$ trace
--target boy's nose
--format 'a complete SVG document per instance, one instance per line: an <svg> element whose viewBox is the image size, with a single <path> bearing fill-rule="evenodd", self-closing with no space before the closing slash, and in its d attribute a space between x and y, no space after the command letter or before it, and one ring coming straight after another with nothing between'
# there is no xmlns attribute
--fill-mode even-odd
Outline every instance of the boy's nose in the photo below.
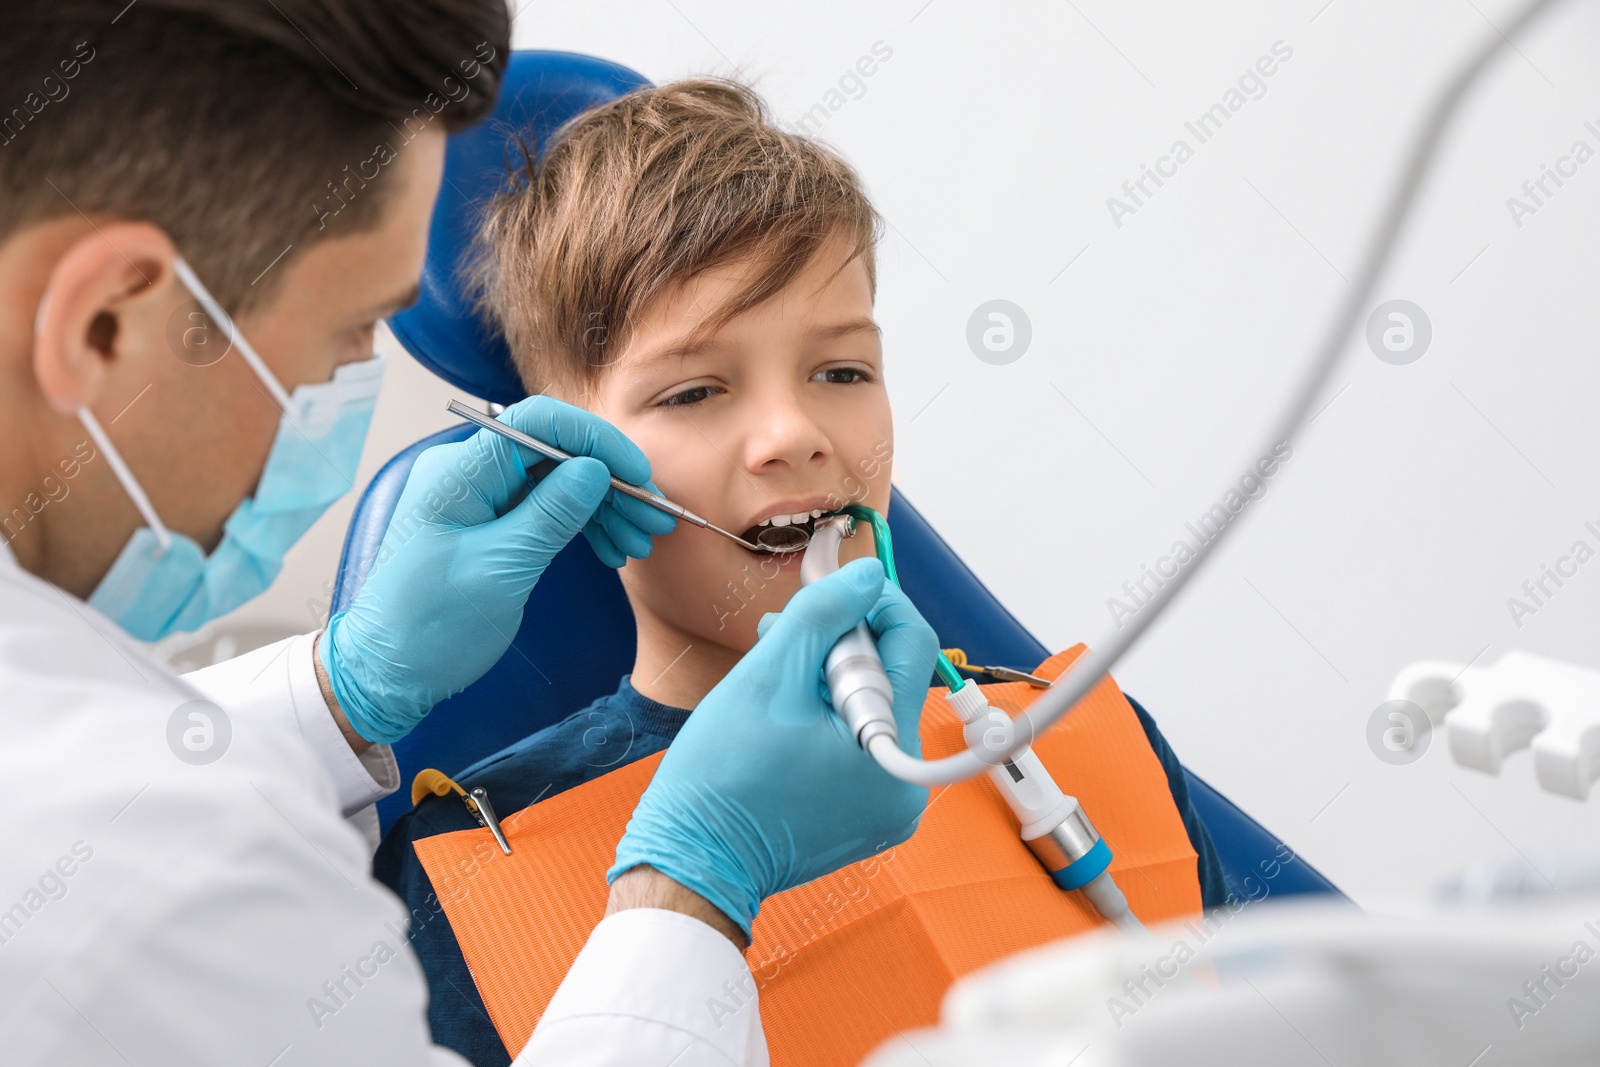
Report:
<svg viewBox="0 0 1600 1067"><path fill-rule="evenodd" d="M799 399L791 395L769 398L764 403L753 405L747 426L745 449L747 470L759 473L786 466L798 470L823 463L831 451L830 440L824 428Z"/></svg>

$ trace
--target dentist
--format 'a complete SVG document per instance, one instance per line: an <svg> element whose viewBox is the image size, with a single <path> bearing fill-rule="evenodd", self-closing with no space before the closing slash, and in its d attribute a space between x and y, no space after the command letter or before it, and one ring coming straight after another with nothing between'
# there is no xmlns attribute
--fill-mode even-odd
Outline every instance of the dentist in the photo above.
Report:
<svg viewBox="0 0 1600 1067"><path fill-rule="evenodd" d="M8 1064L459 1064L430 1043L408 926L444 917L409 915L367 875L376 801L400 785L388 744L501 658L543 567L579 532L610 566L644 555L671 520L608 489L607 472L646 483L647 459L607 423L542 397L509 408L504 419L583 457L551 469L492 434L429 451L415 465L376 567L356 601L325 628L180 679L138 643L199 626L268 588L289 548L352 482L383 367L371 354L375 323L414 298L447 135L491 109L510 39L502 0L22 0L8 6L0 60L0 780L6 791L6 845L0 853L0 1042ZM628 856L648 859L614 882L609 909L523 1053L521 1063L756 1064L767 1060L757 1011L716 1022L703 1006L729 982L750 985L739 928L707 898L753 908L826 857L837 868L908 837L927 794L888 778L857 750L819 695L821 660L836 638L865 617L878 635L905 737L913 737L935 645L931 630L869 560L803 590L697 712L670 750L625 837Z"/></svg>

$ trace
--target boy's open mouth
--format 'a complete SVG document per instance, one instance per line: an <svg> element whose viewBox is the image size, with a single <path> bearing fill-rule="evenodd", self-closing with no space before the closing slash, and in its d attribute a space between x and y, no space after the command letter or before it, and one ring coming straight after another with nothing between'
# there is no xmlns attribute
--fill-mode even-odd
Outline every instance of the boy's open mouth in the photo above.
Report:
<svg viewBox="0 0 1600 1067"><path fill-rule="evenodd" d="M749 528L740 535L745 540L772 550L791 551L808 543L815 530L816 521L829 512L818 509L809 512L791 515L775 515Z"/></svg>

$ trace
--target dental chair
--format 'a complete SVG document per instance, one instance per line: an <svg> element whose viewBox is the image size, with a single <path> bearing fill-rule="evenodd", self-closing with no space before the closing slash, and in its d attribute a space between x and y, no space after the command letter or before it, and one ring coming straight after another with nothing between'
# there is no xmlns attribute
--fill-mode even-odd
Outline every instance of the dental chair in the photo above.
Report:
<svg viewBox="0 0 1600 1067"><path fill-rule="evenodd" d="M496 111L482 123L451 136L418 303L389 320L394 334L416 359L464 393L503 406L526 396L501 335L475 314L461 272L484 202L505 186L520 156L515 137L531 135L539 148L570 117L649 82L634 71L590 56L527 50L512 55ZM409 783L418 770L432 766L451 774L614 691L617 679L632 667L635 637L632 613L616 573L601 565L580 536L551 563L527 604L522 627L502 660L474 685L436 706L410 735L394 745L403 787L377 806L384 830L410 806ZM889 513L901 585L947 646L962 647L973 662L1031 669L1050 654L992 595L897 489ZM1264 883L1272 896L1339 893L1337 889L1301 857L1286 863L1280 841L1205 782L1185 769L1192 801L1214 839L1230 889L1240 897L1258 897ZM422 450L469 437L475 428L465 423L422 439L393 457L374 477L359 501L346 536L332 601L333 614L349 607L372 565L408 474Z"/></svg>

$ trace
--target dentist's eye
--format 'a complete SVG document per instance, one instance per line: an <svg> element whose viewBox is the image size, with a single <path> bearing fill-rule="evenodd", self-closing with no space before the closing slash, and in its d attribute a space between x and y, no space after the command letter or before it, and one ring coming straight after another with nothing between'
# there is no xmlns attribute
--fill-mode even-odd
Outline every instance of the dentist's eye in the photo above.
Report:
<svg viewBox="0 0 1600 1067"><path fill-rule="evenodd" d="M813 380L822 381L831 384L853 384L859 382L869 382L874 380L868 372L859 368L849 367L837 367L824 370L813 376Z"/></svg>
<svg viewBox="0 0 1600 1067"><path fill-rule="evenodd" d="M703 402L722 391L717 386L702 385L691 387L673 395L662 401L662 406L693 406Z"/></svg>

